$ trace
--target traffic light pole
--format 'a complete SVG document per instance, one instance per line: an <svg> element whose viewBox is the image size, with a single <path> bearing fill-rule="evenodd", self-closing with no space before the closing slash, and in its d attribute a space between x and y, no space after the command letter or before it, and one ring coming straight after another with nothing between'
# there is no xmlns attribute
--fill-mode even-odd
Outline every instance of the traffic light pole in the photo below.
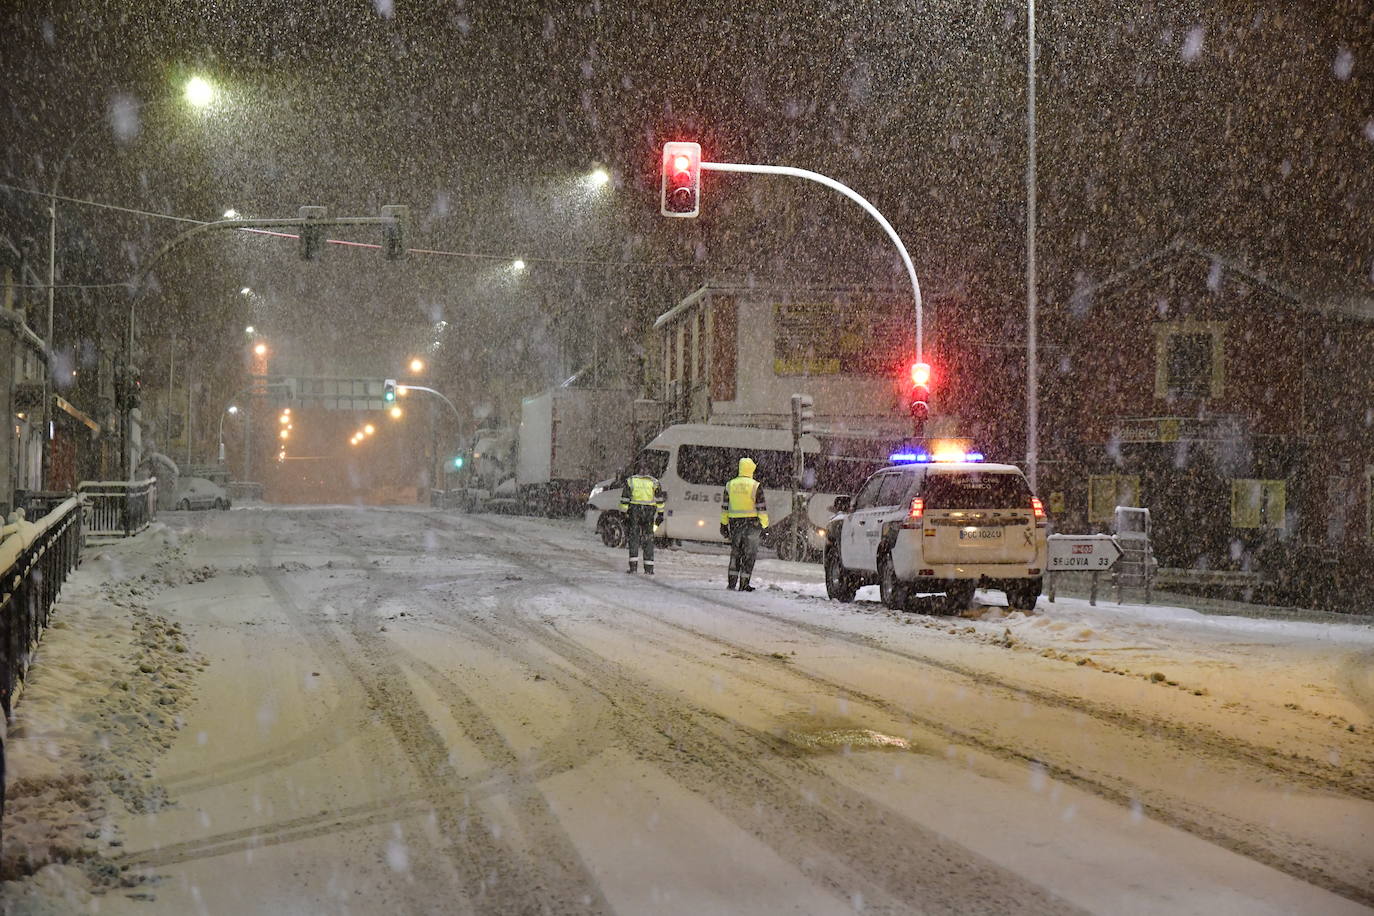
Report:
<svg viewBox="0 0 1374 916"><path fill-rule="evenodd" d="M455 437L461 452L461 440L463 429L463 417L451 400L435 389L423 386L404 384L399 384L398 388L404 391L421 391L432 395L442 400L453 414L457 424L457 432ZM437 446L436 448L436 466L438 463ZM436 476L435 483L439 480Z"/></svg>
<svg viewBox="0 0 1374 916"><path fill-rule="evenodd" d="M821 184L842 194L859 205L879 223L896 247L909 275L914 299L916 356L918 361L924 362L923 337L923 308L920 287L912 261L903 243L893 227L877 208L855 191L842 183L820 173L795 167L701 161L700 166L703 170L786 176L800 178Z"/></svg>

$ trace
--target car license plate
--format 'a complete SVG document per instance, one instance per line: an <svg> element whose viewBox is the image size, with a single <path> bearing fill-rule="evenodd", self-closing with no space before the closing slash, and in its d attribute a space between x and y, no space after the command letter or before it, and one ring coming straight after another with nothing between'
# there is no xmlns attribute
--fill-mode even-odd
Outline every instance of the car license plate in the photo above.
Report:
<svg viewBox="0 0 1374 916"><path fill-rule="evenodd" d="M968 527L959 529L959 541L986 541L1003 538L1003 528L983 528Z"/></svg>

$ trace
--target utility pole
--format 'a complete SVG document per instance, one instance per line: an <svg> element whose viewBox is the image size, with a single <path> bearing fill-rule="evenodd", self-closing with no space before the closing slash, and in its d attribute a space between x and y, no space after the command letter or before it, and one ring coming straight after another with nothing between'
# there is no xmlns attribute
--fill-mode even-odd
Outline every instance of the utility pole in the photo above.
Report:
<svg viewBox="0 0 1374 916"><path fill-rule="evenodd" d="M1037 491L1038 443L1038 359L1036 233L1037 206L1036 131L1036 81L1035 0L1028 0L1028 37L1027 78L1028 96L1027 119L1028 152L1026 181L1027 187L1027 256L1026 260L1027 314L1026 451L1026 471L1028 482L1033 492Z"/></svg>

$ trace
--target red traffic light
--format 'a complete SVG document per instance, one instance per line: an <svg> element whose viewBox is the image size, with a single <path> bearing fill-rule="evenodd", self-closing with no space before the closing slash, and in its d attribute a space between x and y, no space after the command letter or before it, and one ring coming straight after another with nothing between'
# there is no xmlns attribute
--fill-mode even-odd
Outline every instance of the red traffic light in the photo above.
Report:
<svg viewBox="0 0 1374 916"><path fill-rule="evenodd" d="M669 142L664 145L663 152L661 184L661 215L673 217L696 217L699 213L701 149L699 144L691 142Z"/></svg>
<svg viewBox="0 0 1374 916"><path fill-rule="evenodd" d="M928 364L921 362L917 362L912 364L910 369L912 384L916 386L928 386L931 375L931 368Z"/></svg>

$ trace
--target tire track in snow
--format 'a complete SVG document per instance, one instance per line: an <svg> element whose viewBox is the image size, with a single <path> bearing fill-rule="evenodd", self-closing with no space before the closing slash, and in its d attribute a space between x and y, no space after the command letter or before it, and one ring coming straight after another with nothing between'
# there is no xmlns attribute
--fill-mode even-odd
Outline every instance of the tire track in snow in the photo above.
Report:
<svg viewBox="0 0 1374 916"><path fill-rule="evenodd" d="M1164 799L1146 804L1140 786L1110 784L1068 762L1055 763L1011 745L965 731L890 704L819 676L805 675L819 687L849 694L853 699L902 716L917 725L1006 760L1044 766L1047 774L1128 809L1138 801L1150 817L1310 883L1365 905L1374 905L1374 886L1358 885L1284 852L1271 837L1268 826L1237 821L1209 808L1201 808L1160 789L1150 789L1149 796ZM647 580L643 583L672 591L691 599L746 614L827 639L839 639L858 647L894 656L969 679L977 687L989 686L1085 714L1135 733L1136 740L1158 741L1161 731L1184 738L1190 750L1214 757L1219 749L1242 762L1260 766L1330 793L1332 785L1301 770L1273 765L1273 760L1285 760L1277 752L1234 741L1238 748L1201 742L1179 725L1161 729L1155 720L1101 707L1055 693L1026 688L967 667L880 645L877 641L704 596L669 583ZM604 596L566 576L543 569L550 579L622 612L650 619L738 651L755 654L754 650L665 620L637 607ZM537 568L542 558L514 547L501 549L526 568ZM545 538L518 531L519 543L537 540L566 555L568 547ZM506 526L483 517L475 519L510 536L518 534ZM577 551L603 568L607 566L604 556ZM1366 801L1363 787L1355 786L1355 791L1340 793ZM1304 842L1284 838L1291 849L1305 849ZM440 523L456 534L462 532L445 521ZM1250 750L1268 751L1251 757Z"/></svg>
<svg viewBox="0 0 1374 916"><path fill-rule="evenodd" d="M1152 741L1164 736L1187 750L1214 756L1229 756L1242 763L1262 767L1303 786L1330 794L1343 795L1363 801L1374 801L1374 786L1359 781L1360 775L1348 776L1345 765L1335 765L1317 758L1293 758L1272 747L1254 744L1198 724L1180 725L1170 720L1105 705L1074 695L1010 681L994 673L912 651L887 646L872 638L794 619L700 593L666 581L644 579L644 583L681 594L692 599L796 629L829 640L835 640L961 676L976 686L995 686L1045 705L1083 713L1093 718L1132 731ZM577 550L585 558L609 569L604 555ZM566 546L534 535L535 539L566 554ZM512 529L478 516L493 527L514 535ZM1365 755L1363 765L1374 770L1374 755Z"/></svg>

